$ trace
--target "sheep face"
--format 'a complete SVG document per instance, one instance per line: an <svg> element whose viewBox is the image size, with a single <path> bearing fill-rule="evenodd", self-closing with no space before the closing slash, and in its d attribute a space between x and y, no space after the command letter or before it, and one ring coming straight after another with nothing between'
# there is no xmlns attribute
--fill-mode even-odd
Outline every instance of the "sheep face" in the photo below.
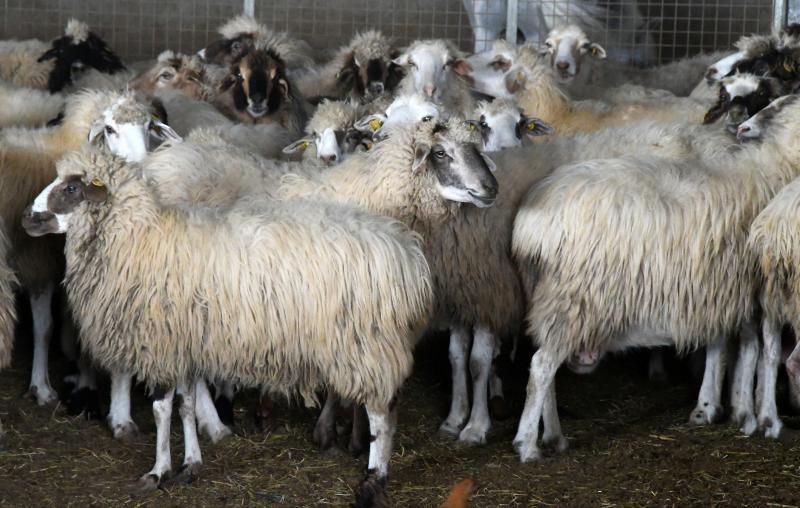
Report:
<svg viewBox="0 0 800 508"><path fill-rule="evenodd" d="M321 133L315 132L288 145L283 149L283 153L290 154L306 150L312 146L316 146L316 157L328 165L334 165L344 160L347 155L359 150L366 151L372 146L365 138L365 134L352 127L345 129L326 128Z"/></svg>
<svg viewBox="0 0 800 508"><path fill-rule="evenodd" d="M161 56L154 67L140 75L130 82L130 88L150 94L162 89L168 89L179 90L193 98L199 99L203 97L204 85L204 73L199 61L194 57L168 55L163 58Z"/></svg>
<svg viewBox="0 0 800 508"><path fill-rule="evenodd" d="M495 41L495 46L492 50L472 56L468 58L471 68L469 76L473 88L481 93L500 98L508 98L512 96L506 88L505 83L506 74L511 68L514 62L515 52L506 44L499 44Z"/></svg>
<svg viewBox="0 0 800 508"><path fill-rule="evenodd" d="M387 108L385 114L375 114L366 116L355 123L355 128L362 132L371 134L374 140L384 139L392 128L405 125L434 121L440 119L440 112L438 106L420 95L400 96Z"/></svg>
<svg viewBox="0 0 800 508"><path fill-rule="evenodd" d="M468 76L471 68L466 60L452 56L450 50L443 44L436 41L429 43L419 43L414 45L393 62L403 68L407 75L413 82L415 92L425 95L437 103L441 103L443 93L447 85L448 73L452 72L461 76Z"/></svg>
<svg viewBox="0 0 800 508"><path fill-rule="evenodd" d="M477 125L483 139L483 149L488 152L493 152L508 148L521 146L523 136L537 136L549 134L554 131L553 127L547 123L537 118L524 116L517 108L509 108L496 111L486 109L481 112Z"/></svg>
<svg viewBox="0 0 800 508"><path fill-rule="evenodd" d="M159 142L167 140L179 142L183 139L167 125L163 123L157 113L164 115L163 107L159 109L157 104L146 105L139 103L132 97L127 96L120 99L103 113L102 117L92 124L89 135L89 143L102 143L114 154L130 162L138 162L144 159L150 151L152 138Z"/></svg>
<svg viewBox="0 0 800 508"><path fill-rule="evenodd" d="M742 142L747 142L762 139L764 133L768 131L775 117L787 106L797 101L798 95L788 95L775 100L766 107L746 121L740 124L737 130L737 138Z"/></svg>
<svg viewBox="0 0 800 508"><path fill-rule="evenodd" d="M52 41L51 48L39 57L38 62L54 60L54 66L48 78L48 91L55 93L72 83L74 71L87 67L91 67L101 72L112 74L125 69L121 61L100 37L89 31L87 26L73 20L68 23L65 35Z"/></svg>
<svg viewBox="0 0 800 508"><path fill-rule="evenodd" d="M737 52L722 59L710 66L707 71L705 77L708 84L711 85L732 73L736 65L745 58L745 52Z"/></svg>
<svg viewBox="0 0 800 508"><path fill-rule="evenodd" d="M605 49L600 45L590 41L584 31L574 25L554 29L549 33L543 47L542 52L550 55L550 62L558 80L563 83L571 82L579 73L583 60L587 55L597 59L605 59L607 55Z"/></svg>
<svg viewBox="0 0 800 508"><path fill-rule="evenodd" d="M348 59L345 65L337 74L337 80L343 89L347 89L355 96L370 100L386 92L394 89L402 78L402 71L400 67L394 64L389 56L385 58L360 59L358 53L354 51Z"/></svg>
<svg viewBox="0 0 800 508"><path fill-rule="evenodd" d="M444 199L457 202L470 203L482 208L492 206L495 202L498 190L498 184L493 174L495 167L493 162L478 150L474 143L452 135L449 127L435 126L432 144L418 142L415 146L415 157L411 172L416 173L424 167L435 176L437 190Z"/></svg>
<svg viewBox="0 0 800 508"><path fill-rule="evenodd" d="M22 226L30 236L37 237L49 234L58 234L67 232L72 214L83 202L96 203L105 202L108 197L108 190L102 181L95 179L90 182L83 181L80 175L70 175L58 178L45 188L36 198L33 204L24 211L22 219Z"/></svg>
<svg viewBox="0 0 800 508"><path fill-rule="evenodd" d="M223 84L223 89L232 88L234 104L237 110L248 113L251 117L256 118L275 113L283 103L290 100L290 92L284 63L275 53L269 50L258 49L248 53L231 67L231 74Z"/></svg>
<svg viewBox="0 0 800 508"><path fill-rule="evenodd" d="M704 120L706 124L714 122L726 115L726 127L731 133L736 134L739 125L750 117L760 111L776 98L784 94L783 88L780 82L773 78L760 77L749 74L738 74L721 80L718 101L706 114Z"/></svg>
<svg viewBox="0 0 800 508"><path fill-rule="evenodd" d="M198 52L198 56L205 61L209 63L226 66L230 65L243 57L250 49L255 41L251 34L241 34L236 37L229 39L220 39L209 44L206 48L202 49Z"/></svg>

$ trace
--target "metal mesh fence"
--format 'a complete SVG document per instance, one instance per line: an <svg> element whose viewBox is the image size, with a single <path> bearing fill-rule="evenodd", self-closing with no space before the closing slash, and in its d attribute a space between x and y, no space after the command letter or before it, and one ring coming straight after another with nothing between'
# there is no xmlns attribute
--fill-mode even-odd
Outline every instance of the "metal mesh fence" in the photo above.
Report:
<svg viewBox="0 0 800 508"><path fill-rule="evenodd" d="M728 48L743 33L769 31L773 0L616 0L518 0L518 25L528 39L538 43L550 27L575 21L589 28L591 37L611 50L636 55L649 62L663 62L703 51ZM288 31L323 51L331 50L348 41L356 31L372 28L381 29L401 46L419 38L449 38L467 52L481 47L481 41L494 40L506 26L507 0L253 0L255 16L275 29ZM214 35L216 28L228 18L243 11L244 1L238 0L1 0L0 38L31 38L50 39L59 34L71 16L84 20L128 61L152 58L164 49L192 52L205 45ZM488 21L493 28L485 31L476 16Z"/></svg>

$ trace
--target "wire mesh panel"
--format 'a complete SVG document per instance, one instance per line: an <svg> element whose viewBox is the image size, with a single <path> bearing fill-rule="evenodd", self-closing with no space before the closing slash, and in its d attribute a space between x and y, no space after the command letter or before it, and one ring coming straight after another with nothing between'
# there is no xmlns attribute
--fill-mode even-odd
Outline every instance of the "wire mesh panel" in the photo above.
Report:
<svg viewBox="0 0 800 508"><path fill-rule="evenodd" d="M529 41L539 43L552 26L576 21L590 32L590 37L606 47L613 56L641 63L663 62L703 51L728 48L742 33L769 32L773 0L518 0L517 18L520 31ZM507 0L252 0L255 16L273 28L288 31L323 51L332 50L345 43L358 31L377 27L402 46L418 38L449 38L465 51L480 50L505 31ZM231 16L242 12L245 1L236 0L1 0L0 38L31 38L50 39L60 34L68 18L75 17L87 21L125 60L132 61L153 57L166 48L191 53L213 38L216 28ZM789 6L796 7L798 0L788 0ZM790 12L790 19L795 19L797 10Z"/></svg>

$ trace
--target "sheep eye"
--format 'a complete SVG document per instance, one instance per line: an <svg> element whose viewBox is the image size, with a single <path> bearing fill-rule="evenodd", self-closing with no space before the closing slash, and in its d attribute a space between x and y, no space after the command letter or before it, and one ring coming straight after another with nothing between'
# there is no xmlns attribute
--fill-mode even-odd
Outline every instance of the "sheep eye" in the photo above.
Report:
<svg viewBox="0 0 800 508"><path fill-rule="evenodd" d="M443 150L439 150L439 151L434 152L434 156L438 159L442 159L446 157L447 153Z"/></svg>
<svg viewBox="0 0 800 508"><path fill-rule="evenodd" d="M65 192L68 194L73 194L77 192L78 191L78 187L74 184L68 184L65 188Z"/></svg>
<svg viewBox="0 0 800 508"><path fill-rule="evenodd" d="M233 52L237 52L241 50L242 45L241 42L237 41L234 41L231 45L231 49Z"/></svg>
<svg viewBox="0 0 800 508"><path fill-rule="evenodd" d="M159 79L167 80L171 80L173 78L173 74L170 72L167 71L160 74Z"/></svg>
<svg viewBox="0 0 800 508"><path fill-rule="evenodd" d="M432 120L433 119L432 115L427 115L422 118L422 122L428 122Z"/></svg>
<svg viewBox="0 0 800 508"><path fill-rule="evenodd" d="M408 61L409 66L415 69L419 68L418 67L416 63L411 60Z"/></svg>
<svg viewBox="0 0 800 508"><path fill-rule="evenodd" d="M550 41L546 41L545 44L546 47L552 49L553 47L553 43Z"/></svg>
<svg viewBox="0 0 800 508"><path fill-rule="evenodd" d="M486 129L487 130L489 129L489 125L484 121L480 121L479 124L482 129Z"/></svg>
<svg viewBox="0 0 800 508"><path fill-rule="evenodd" d="M105 129L105 134L108 135L112 135L116 134L116 131L110 126L106 126Z"/></svg>

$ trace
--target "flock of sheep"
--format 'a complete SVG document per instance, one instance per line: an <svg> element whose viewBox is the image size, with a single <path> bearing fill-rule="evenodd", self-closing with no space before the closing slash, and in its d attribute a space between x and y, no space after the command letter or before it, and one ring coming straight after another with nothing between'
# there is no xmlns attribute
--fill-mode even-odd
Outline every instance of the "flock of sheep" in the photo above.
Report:
<svg viewBox="0 0 800 508"><path fill-rule="evenodd" d="M567 449L557 412L554 374L562 364L579 373L591 372L606 354L636 347L674 346L680 353L706 348L705 372L691 424L711 424L723 414L726 359L736 357L730 388L731 416L743 433L778 437L782 428L775 401L776 372L784 362L793 388L800 385L800 347L783 355L780 329L800 316L799 227L800 105L793 93L800 82L800 30L793 25L776 34L743 36L733 52L701 55L658 67L642 68L606 60L607 51L574 25L553 29L542 46L496 43L467 58L447 40L424 40L399 49L377 30L359 34L321 65L309 45L242 15L220 27L220 38L192 56L166 51L155 61L128 67L85 24L70 20L64 35L50 42L0 41L0 367L10 363L15 324L14 292L22 290L31 300L34 346L30 393L40 406L57 399L48 377L48 347L52 331L51 301L57 290L66 293L61 348L80 366L72 397L84 401L96 388L96 368L112 376L109 426L117 439L136 433L129 396L134 379L149 386L157 430L156 463L137 486L154 490L167 479L191 479L202 462L197 430L215 442L231 434L216 409L239 388L254 388L314 405L326 398L313 437L322 448L335 444L337 407L352 405L351 451L368 450L368 476L356 497L361 506L381 504L395 430L399 390L413 369L413 348L429 329L450 330L451 410L439 430L465 443L484 444L491 425L490 402L503 399L503 385L494 363L503 340L527 334L534 342L525 406L513 444L523 462L541 459L541 445ZM177 400L186 444L182 466L173 473L168 436L173 402Z"/></svg>

